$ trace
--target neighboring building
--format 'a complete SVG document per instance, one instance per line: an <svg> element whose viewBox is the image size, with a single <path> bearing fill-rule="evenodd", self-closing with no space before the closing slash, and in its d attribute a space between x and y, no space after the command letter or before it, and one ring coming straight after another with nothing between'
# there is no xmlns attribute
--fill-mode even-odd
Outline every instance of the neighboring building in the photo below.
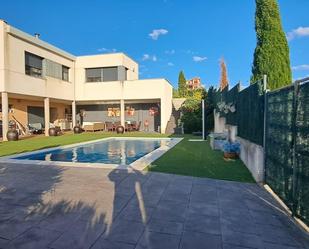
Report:
<svg viewBox="0 0 309 249"><path fill-rule="evenodd" d="M193 90L198 89L202 87L201 80L199 77L195 77L191 79L186 81L186 84L189 90Z"/></svg>
<svg viewBox="0 0 309 249"><path fill-rule="evenodd" d="M8 121L14 119L22 128L32 123L41 123L48 127L51 123L67 121L70 127L81 121L80 109L86 114L83 118L83 122L121 122L122 126L126 121L137 121L143 125L146 120L149 124L149 130L164 132L172 110L172 87L166 79L158 79L138 80L139 65L133 60L122 53L93 55L89 56L75 56L51 45L38 38L25 33L0 20L0 89L1 95L0 118L4 135L8 129Z"/></svg>

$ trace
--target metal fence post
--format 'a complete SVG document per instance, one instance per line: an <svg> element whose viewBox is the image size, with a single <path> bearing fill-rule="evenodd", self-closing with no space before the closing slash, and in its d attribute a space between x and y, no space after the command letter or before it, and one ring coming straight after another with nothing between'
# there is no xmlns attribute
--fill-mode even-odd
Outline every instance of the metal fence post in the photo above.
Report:
<svg viewBox="0 0 309 249"><path fill-rule="evenodd" d="M205 140L206 140L206 129L205 124L206 120L204 119L206 119L205 110L205 101L203 98L202 103L202 139Z"/></svg>
<svg viewBox="0 0 309 249"><path fill-rule="evenodd" d="M267 75L263 75L263 83L264 101L264 111L263 134L263 152L264 156L263 161L264 165L263 169L264 169L263 175L264 173L264 184L266 181L266 136L267 128L266 130L267 122L267 87Z"/></svg>
<svg viewBox="0 0 309 249"><path fill-rule="evenodd" d="M297 131L296 128L297 112L298 102L299 86L299 82L296 81L294 84L293 104L292 126L292 156L293 174L293 178L292 182L293 190L292 196L293 200L293 206L292 215L295 216L298 204L298 198L296 197L297 193L297 183L298 179L297 178L298 174L298 170L296 160L296 135Z"/></svg>

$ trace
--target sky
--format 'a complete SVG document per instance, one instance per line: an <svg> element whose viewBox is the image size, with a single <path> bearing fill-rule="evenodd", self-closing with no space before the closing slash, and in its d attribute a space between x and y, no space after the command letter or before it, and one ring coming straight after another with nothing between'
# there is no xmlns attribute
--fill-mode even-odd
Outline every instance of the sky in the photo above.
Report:
<svg viewBox="0 0 309 249"><path fill-rule="evenodd" d="M0 19L4 19L11 25L31 34L40 33L42 39L77 56L102 53L123 52L139 63L140 78L167 78L173 86L177 86L179 70L183 70L187 79L198 76L207 89L211 85L217 86L220 78L219 60L223 57L227 64L229 81L231 86L241 81L242 85L249 85L253 55L256 44L256 37L254 27L255 0L223 0L219 1L207 0L93 0L3 0L0 9ZM289 40L291 63L294 80L309 76L309 0L279 0L283 28Z"/></svg>

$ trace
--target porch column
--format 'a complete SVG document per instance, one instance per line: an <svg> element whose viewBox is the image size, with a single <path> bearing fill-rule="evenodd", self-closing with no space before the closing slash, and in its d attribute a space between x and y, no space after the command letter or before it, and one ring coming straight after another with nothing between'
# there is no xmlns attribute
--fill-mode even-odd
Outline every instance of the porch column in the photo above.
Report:
<svg viewBox="0 0 309 249"><path fill-rule="evenodd" d="M50 120L50 103L49 98L44 98L44 110L45 126L45 136L49 136Z"/></svg>
<svg viewBox="0 0 309 249"><path fill-rule="evenodd" d="M121 124L124 128L125 124L125 108L124 99L121 99L120 102L120 110Z"/></svg>
<svg viewBox="0 0 309 249"><path fill-rule="evenodd" d="M76 125L76 101L72 101L72 127L73 129Z"/></svg>
<svg viewBox="0 0 309 249"><path fill-rule="evenodd" d="M6 92L2 92L1 94L2 102L2 131L3 141L7 141L7 137L6 135L8 130L9 114L8 97L8 93Z"/></svg>

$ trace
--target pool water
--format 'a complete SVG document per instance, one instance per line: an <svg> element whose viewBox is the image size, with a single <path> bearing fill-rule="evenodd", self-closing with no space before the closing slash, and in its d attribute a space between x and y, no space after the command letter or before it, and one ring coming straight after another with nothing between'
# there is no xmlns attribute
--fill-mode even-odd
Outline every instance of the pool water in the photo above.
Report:
<svg viewBox="0 0 309 249"><path fill-rule="evenodd" d="M84 144L62 149L55 149L44 152L40 152L13 158L16 159L28 160L51 161L71 162L90 163L119 164L124 165L128 165L149 153L164 145L168 144L169 140L165 139L122 139L116 138L114 139L103 140L97 142Z"/></svg>

